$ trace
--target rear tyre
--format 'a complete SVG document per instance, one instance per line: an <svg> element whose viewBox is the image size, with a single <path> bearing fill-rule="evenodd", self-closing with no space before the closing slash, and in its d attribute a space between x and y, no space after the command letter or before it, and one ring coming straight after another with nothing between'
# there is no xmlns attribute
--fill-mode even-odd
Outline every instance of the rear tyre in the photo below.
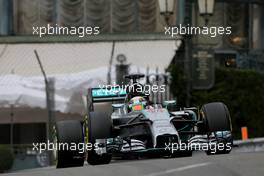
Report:
<svg viewBox="0 0 264 176"><path fill-rule="evenodd" d="M87 140L88 138L87 142L92 144L92 149L88 151L87 162L92 165L106 164L110 163L112 158L112 154L108 153L100 154L102 155L97 154L95 146L96 140L97 139L106 139L111 137L112 129L112 122L110 117L108 114L100 112L90 112L89 116L87 119L86 124L86 128L88 135Z"/></svg>
<svg viewBox="0 0 264 176"><path fill-rule="evenodd" d="M55 143L56 141L58 147L60 143L61 144L67 144L69 149L65 148L64 149L60 148L55 151L56 167L59 168L74 167L83 166L84 162L84 151L74 150L70 150L70 146L73 144L77 146L81 143L84 143L84 138L82 125L80 121L74 120L71 120L67 121L60 121L56 123L55 133Z"/></svg>

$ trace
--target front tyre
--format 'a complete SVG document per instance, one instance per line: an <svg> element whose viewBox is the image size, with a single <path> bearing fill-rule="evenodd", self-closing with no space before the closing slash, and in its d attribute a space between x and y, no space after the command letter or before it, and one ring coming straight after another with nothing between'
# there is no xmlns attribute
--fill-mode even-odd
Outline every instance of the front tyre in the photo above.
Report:
<svg viewBox="0 0 264 176"><path fill-rule="evenodd" d="M220 102L212 102L214 103L209 103L204 105L201 109L201 116L204 123L202 131L207 133L210 146L211 145L216 145L216 149L215 147L212 151L212 148L205 152L209 155L218 154L225 154L230 153L233 143L232 133L231 135L232 127L231 120L228 108L227 107L224 103Z"/></svg>
<svg viewBox="0 0 264 176"><path fill-rule="evenodd" d="M112 127L112 122L110 117L108 114L101 112L90 112L89 116L86 121L86 134L88 134L87 138L87 142L92 144L92 149L88 151L87 162L91 165L108 164L110 163L112 158L112 154L108 153L98 154L96 151L96 140L98 139L102 139L106 140L106 139L111 137Z"/></svg>
<svg viewBox="0 0 264 176"><path fill-rule="evenodd" d="M202 119L205 123L205 131L208 132L227 131L231 131L232 129L231 124L231 120L228 108L227 107L224 103L220 102L212 102L214 103L210 103L203 105L203 107L201 109L201 115Z"/></svg>

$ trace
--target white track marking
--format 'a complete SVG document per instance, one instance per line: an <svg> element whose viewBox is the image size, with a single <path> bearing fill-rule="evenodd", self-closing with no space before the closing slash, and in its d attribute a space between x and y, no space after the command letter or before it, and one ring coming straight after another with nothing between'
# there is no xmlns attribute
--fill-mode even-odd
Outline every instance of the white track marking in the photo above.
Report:
<svg viewBox="0 0 264 176"><path fill-rule="evenodd" d="M200 167L206 166L210 164L211 163L201 163L199 164L195 164L181 167L173 169L167 170L160 172L153 173L145 175L143 176L159 176L172 173L186 170L195 168Z"/></svg>

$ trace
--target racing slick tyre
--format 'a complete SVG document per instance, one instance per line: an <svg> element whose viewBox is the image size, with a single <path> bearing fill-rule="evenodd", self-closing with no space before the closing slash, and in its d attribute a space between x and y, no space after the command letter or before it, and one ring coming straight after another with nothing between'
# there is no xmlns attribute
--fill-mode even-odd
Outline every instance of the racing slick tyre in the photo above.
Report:
<svg viewBox="0 0 264 176"><path fill-rule="evenodd" d="M62 145L59 144L63 144L64 147L61 149L62 148L57 148L55 147L56 150L54 151L56 162L56 167L59 168L74 167L83 166L84 162L84 151L79 151L77 146L81 143L84 144L84 139L83 128L81 122L76 120L69 120L65 121L61 121L57 122L55 127L54 144L57 144L57 147ZM72 151L70 145L74 145L77 147L73 149ZM65 149L65 144L69 145Z"/></svg>
<svg viewBox="0 0 264 176"><path fill-rule="evenodd" d="M217 144L216 149L212 150L210 149L205 152L209 155L218 154L225 154L230 153L232 147L233 141L231 133L232 129L230 116L229 111L227 107L224 103L220 102L212 102L214 103L209 103L204 105L201 109L201 115L203 119L204 123L204 127L203 131L206 132L209 137L213 135L215 139L214 143Z"/></svg>
<svg viewBox="0 0 264 176"><path fill-rule="evenodd" d="M110 163L112 158L112 154L108 153L98 154L96 151L96 139L106 139L111 137L112 129L112 122L110 117L107 113L99 112L90 112L89 116L86 121L86 136L87 141L85 142L92 144L92 149L87 152L88 156L87 157L87 162L91 165L108 164Z"/></svg>
<svg viewBox="0 0 264 176"><path fill-rule="evenodd" d="M221 102L214 102L212 103L204 104L200 111L205 125L203 126L205 127L204 131L208 132L225 131L231 131L231 121L229 111L226 105Z"/></svg>

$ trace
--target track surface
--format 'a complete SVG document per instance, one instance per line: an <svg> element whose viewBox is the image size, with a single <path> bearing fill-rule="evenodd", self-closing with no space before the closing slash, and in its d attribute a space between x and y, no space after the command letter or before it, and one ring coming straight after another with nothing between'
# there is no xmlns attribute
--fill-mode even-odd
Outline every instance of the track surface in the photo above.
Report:
<svg viewBox="0 0 264 176"><path fill-rule="evenodd" d="M22 171L15 173L2 174L1 176L9 175L20 176L80 176L78 175L92 176L160 176L178 175L185 176L253 176L264 176L264 152L248 153L239 153L233 152L233 153L226 155L207 156L206 154L202 153L194 153L193 157L182 158L166 159L165 158L151 159L114 161L108 165L104 165L94 166L86 165L83 167L60 169L55 169L54 167L44 168L29 170Z"/></svg>

